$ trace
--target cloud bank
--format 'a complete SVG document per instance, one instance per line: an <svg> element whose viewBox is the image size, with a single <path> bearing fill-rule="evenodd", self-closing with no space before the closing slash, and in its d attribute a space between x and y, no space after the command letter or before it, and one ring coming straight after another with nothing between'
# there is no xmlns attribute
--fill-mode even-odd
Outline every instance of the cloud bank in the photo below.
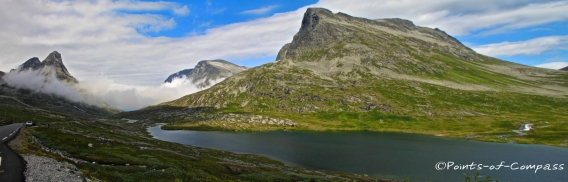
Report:
<svg viewBox="0 0 568 182"><path fill-rule="evenodd" d="M72 84L64 82L58 80L54 74L43 75L39 70L35 71L30 70L18 72L16 71L7 73L2 79L10 86L22 89L28 89L38 93L50 94L65 98L74 102L81 102L92 105L99 106L103 106L107 104L115 108L128 110L141 108L147 106L176 99L185 95L193 93L202 90L193 85L190 81L185 78L174 79L171 83L166 83L159 86L137 86L121 84L116 83L112 80L104 76L99 76L98 78L76 84ZM213 84L223 80L215 80Z"/></svg>

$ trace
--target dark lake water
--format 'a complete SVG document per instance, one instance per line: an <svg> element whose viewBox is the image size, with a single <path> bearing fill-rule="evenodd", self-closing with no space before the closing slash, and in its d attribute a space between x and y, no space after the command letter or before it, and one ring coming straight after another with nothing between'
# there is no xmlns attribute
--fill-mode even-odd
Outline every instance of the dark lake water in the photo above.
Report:
<svg viewBox="0 0 568 182"><path fill-rule="evenodd" d="M282 131L270 132L222 132L200 131L172 131L162 130L158 126L147 129L151 135L160 140L175 142L195 146L218 149L240 153L257 154L281 161L287 165L313 169L342 171L376 177L394 179L401 179L408 178L413 181L464 181L464 173L474 174L479 170L435 170L438 162L454 162L454 166L459 165L469 165L475 163L474 169L480 164L483 169L478 171L483 175L490 175L494 180L505 181L568 181L568 149L538 145L526 145L482 142L459 140L423 135L412 134L354 131L324 132L286 132ZM554 169L554 164L564 164L561 171L558 165L556 170L538 170L535 174L535 169L521 170L523 165L540 165L544 168L546 164L551 164L550 169ZM505 166L497 170L489 170L490 165L498 166L502 161ZM515 163L514 170L507 166ZM445 167L442 163L439 167Z"/></svg>

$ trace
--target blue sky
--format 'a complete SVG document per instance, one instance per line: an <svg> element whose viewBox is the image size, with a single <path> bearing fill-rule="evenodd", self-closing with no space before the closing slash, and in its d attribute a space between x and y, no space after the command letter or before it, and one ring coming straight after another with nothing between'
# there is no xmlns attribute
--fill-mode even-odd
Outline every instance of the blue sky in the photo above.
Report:
<svg viewBox="0 0 568 182"><path fill-rule="evenodd" d="M162 11L161 14L174 17L179 26L173 29L159 32L153 32L144 34L153 37L159 36L180 37L189 34L204 34L207 29L213 28L233 23L248 21L263 17L268 17L278 13L293 11L301 7L317 3L317 0L288 1L284 0L264 1L260 0L246 1L222 0L191 1L191 4L181 0L171 1L187 5L190 12L189 16L179 16L167 11Z"/></svg>

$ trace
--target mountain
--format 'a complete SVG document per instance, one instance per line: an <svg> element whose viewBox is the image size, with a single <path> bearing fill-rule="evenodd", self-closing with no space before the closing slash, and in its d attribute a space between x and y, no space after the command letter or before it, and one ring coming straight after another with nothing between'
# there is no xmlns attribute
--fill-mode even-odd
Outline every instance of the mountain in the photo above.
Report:
<svg viewBox="0 0 568 182"><path fill-rule="evenodd" d="M304 130L362 130L408 132L458 137L477 134L493 141L497 134L511 132L520 123L532 121L547 121L550 128L563 127L562 121L568 120L568 98L568 73L564 72L521 65L478 54L440 29L415 26L411 21L399 19L385 19L373 20L355 17L342 13L333 13L327 9L309 8L304 15L300 29L291 42L283 46L274 62L242 71L207 89L178 99L122 115L163 122L177 121L164 127L169 128L248 130L282 130L290 128ZM557 146L565 140L557 131L542 128L540 134L552 134ZM520 138L527 142L538 141L525 138Z"/></svg>
<svg viewBox="0 0 568 182"><path fill-rule="evenodd" d="M168 77L164 82L165 83L170 83L175 79L186 77L190 76L189 75L193 69L186 69L182 70L176 73L172 74L169 76Z"/></svg>
<svg viewBox="0 0 568 182"><path fill-rule="evenodd" d="M52 51L41 63L37 57L31 58L20 65L17 69L13 69L8 73L2 73L0 80L0 99L3 100L2 108L9 110L17 110L18 112L35 113L30 115L35 115L42 118L51 118L57 120L64 118L89 117L101 117L119 112L102 102L100 105L92 105L80 102L71 101L61 96L50 93L42 93L38 87L46 88L52 92L57 92L63 85L54 84L49 80L52 75L58 80L64 83L68 83L71 87L78 82L68 71L62 61L61 54L56 51ZM36 71L37 73L22 76L18 74L27 71ZM40 82L27 80L39 78ZM10 75L10 82L7 81L8 77Z"/></svg>
<svg viewBox="0 0 568 182"><path fill-rule="evenodd" d="M247 69L246 67L240 66L227 61L218 59L219 60L205 60L201 61L192 69L186 69L171 75L163 82L166 83L171 83L173 79L186 77L190 81L199 88L205 88L210 86L216 82L214 81L219 81Z"/></svg>
<svg viewBox="0 0 568 182"><path fill-rule="evenodd" d="M560 69L560 70L567 71L568 71L568 66L566 67Z"/></svg>
<svg viewBox="0 0 568 182"><path fill-rule="evenodd" d="M30 70L36 71L37 69L43 75L48 75L53 73L59 81L64 81L70 83L78 83L78 81L70 74L65 66L64 66L61 54L56 51L52 51L41 63L37 57L34 57L25 62L16 69L18 72Z"/></svg>

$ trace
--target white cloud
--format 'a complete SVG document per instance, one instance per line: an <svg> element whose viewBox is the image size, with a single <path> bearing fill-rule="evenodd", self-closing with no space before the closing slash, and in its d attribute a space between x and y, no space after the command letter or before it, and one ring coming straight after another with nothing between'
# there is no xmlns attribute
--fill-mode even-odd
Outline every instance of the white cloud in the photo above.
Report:
<svg viewBox="0 0 568 182"><path fill-rule="evenodd" d="M524 41L514 42L503 42L499 43L482 45L473 47L473 49L479 53L491 56L502 56L525 55L535 55L540 54L545 51L556 49L565 49L568 45L568 36L549 36L547 37L542 37L528 40Z"/></svg>
<svg viewBox="0 0 568 182"><path fill-rule="evenodd" d="M193 85L190 81L184 78L180 79L174 79L172 83L166 83L159 86L140 86L120 84L116 83L112 80L106 77L101 75L93 79L82 82L78 84L71 84L59 81L53 73L44 77L41 71L16 71L7 73L2 79L9 85L18 88L28 89L40 93L51 94L66 98L71 101L77 102L81 102L93 105L101 106L105 103L115 108L124 109L138 108L176 99L185 95L193 93L202 90ZM211 84L215 84L223 80L216 80Z"/></svg>
<svg viewBox="0 0 568 182"><path fill-rule="evenodd" d="M557 70L563 68L568 67L568 62L549 62L551 63L547 63L536 65L536 67L546 68L553 69Z"/></svg>
<svg viewBox="0 0 568 182"><path fill-rule="evenodd" d="M189 14L190 12L187 5L182 6L184 7L179 7L173 8L173 11L175 14L185 16Z"/></svg>
<svg viewBox="0 0 568 182"><path fill-rule="evenodd" d="M256 9L248 10L241 12L241 14L262 14L267 13L278 7L278 5L270 5L272 6L268 6Z"/></svg>

